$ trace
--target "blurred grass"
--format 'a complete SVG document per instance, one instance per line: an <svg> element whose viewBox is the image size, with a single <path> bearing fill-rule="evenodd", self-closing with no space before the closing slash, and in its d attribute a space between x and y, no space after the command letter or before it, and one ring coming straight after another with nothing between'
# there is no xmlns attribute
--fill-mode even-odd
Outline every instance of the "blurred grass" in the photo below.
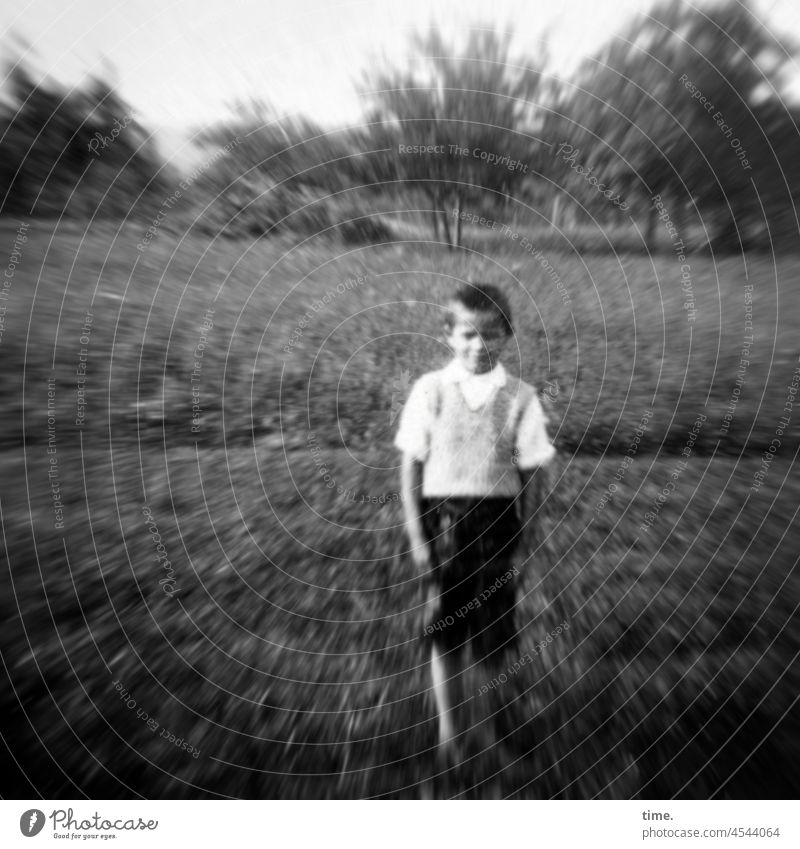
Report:
<svg viewBox="0 0 800 849"><path fill-rule="evenodd" d="M204 313L214 308L214 324L201 365L202 440L216 444L270 432L289 436L313 428L331 445L365 448L388 434L375 420L388 420L394 381L407 371L411 379L447 358L439 336L438 294L455 278L490 279L511 292L519 345L506 353L510 368L535 383L559 382L551 414L557 445L569 451L626 450L644 410L655 410L646 438L651 447L683 445L688 428L701 411L709 417L696 448L734 453L770 445L800 353L794 318L800 308L797 259L689 257L697 320L688 322L678 263L670 256L545 254L571 303L565 304L554 280L531 255L511 241L486 256L466 250L455 255L436 245L414 241L355 248L318 238L296 247L288 239L247 243L155 240L142 255L135 248L142 235L129 227L120 233L53 234L36 222L14 283L3 342L2 392L7 399L4 441L15 444L21 427L32 440L42 435L38 419L22 412L41 409L48 375L55 374L65 412L60 422L60 439L74 438L75 376L85 311L95 314L88 355L86 432L97 438L168 440L168 444L193 444L190 377ZM720 427L734 391L745 329L744 285L753 284L754 340L733 422L727 432ZM783 437L783 452L798 445L800 417L794 417ZM367 282L339 295L335 287L362 274ZM336 296L315 314L311 304L329 289ZM311 317L294 345L291 336L306 313ZM3 242L14 242L8 224Z"/></svg>
<svg viewBox="0 0 800 849"><path fill-rule="evenodd" d="M306 451L282 453L258 443L253 448L145 453L71 455L62 461L62 480L73 482L65 545L54 531L43 476L31 473L39 455L9 463L3 489L18 494L30 482L31 504L2 505L15 592L3 592L3 628L25 636L25 651L14 653L15 693L43 742L37 743L7 689L4 720L17 728L13 743L44 796L191 796L202 791L225 796L420 796L427 792L476 794L498 769L500 794L539 798L632 797L787 796L798 786L796 680L798 641L796 549L798 486L787 464L774 465L758 500L743 495L759 463L703 458L690 465L648 535L637 527L673 464L668 460L636 461L604 511L593 509L617 464L590 458L562 460L548 473L523 574L524 597L517 614L526 651L564 620L571 627L505 686L468 706L475 724L503 708L510 733L489 751L474 747L467 785L435 780L435 730L423 648L423 591L405 556L397 501L380 508L329 495ZM330 460L340 480L359 494L392 491L397 475L341 453ZM151 717L202 751L197 761L160 739L121 702L111 682L119 679ZM175 571L176 598L167 598L157 581L163 575L140 510L149 504ZM63 776L35 756L42 745L59 761ZM473 669L475 693L487 673Z"/></svg>
<svg viewBox="0 0 800 849"><path fill-rule="evenodd" d="M800 788L797 695L797 420L792 421L759 494L747 496L763 449L772 439L797 359L795 267L791 259L691 260L698 314L690 333L673 258L549 256L573 302L569 309L540 265L511 245L488 258L415 242L356 249L317 239L296 250L291 242L155 243L139 256L135 231L52 232L35 222L10 293L2 343L5 452L0 487L5 557L1 591L4 737L28 778L8 755L2 759L6 794L56 798L140 796L320 797L494 795L542 798L790 797ZM511 291L520 345L506 356L509 368L539 385L558 384L549 415L560 458L541 478L518 617L526 650L566 619L570 629L501 689L466 706L476 727L464 776L436 776L434 713L422 643L422 589L404 553L391 408L403 381L444 362L436 297L459 274L501 282ZM731 393L744 329L743 284L754 284L755 348L729 435L719 443L717 429ZM54 530L47 474L47 376L57 375L56 432L67 531ZM198 446L191 431L190 371L202 317L219 290L200 383L205 413ZM639 530L701 410L708 416L686 468L649 532ZM74 377L84 312L95 313L88 357L86 427L73 426ZM322 292L362 273L368 280L315 314L292 353L282 351L303 313ZM196 760L154 734L117 696L116 679L158 723L202 751ZM596 511L645 410L655 410L644 441L609 504ZM142 508L148 504L176 573L177 595L167 598ZM328 489L307 447L312 429L337 488ZM389 495L384 506L360 500ZM486 673L472 671L476 692Z"/></svg>

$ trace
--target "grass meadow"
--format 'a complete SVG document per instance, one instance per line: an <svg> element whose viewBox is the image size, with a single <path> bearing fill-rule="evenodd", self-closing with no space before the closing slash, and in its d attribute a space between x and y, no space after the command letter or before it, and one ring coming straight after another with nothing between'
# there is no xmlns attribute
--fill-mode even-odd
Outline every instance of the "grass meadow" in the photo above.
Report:
<svg viewBox="0 0 800 849"><path fill-rule="evenodd" d="M99 222L87 231L33 221L8 294L2 341L2 603L4 796L61 798L251 797L790 798L800 790L797 575L800 419L791 391L797 384L799 291L797 258L691 256L688 290L674 255L607 254L548 249L538 257L512 240L455 252L417 238L358 247L323 238L212 241L160 234L142 251L140 231ZM438 772L435 717L426 664L422 583L405 551L393 430L410 382L446 361L437 300L455 278L497 282L510 294L517 334L504 359L508 368L543 390L558 459L539 475L520 561L522 596L516 616L528 651L564 621L570 626L501 686L478 697L487 672L476 661L469 671L477 695L463 708L470 722L467 766L457 775ZM165 571L143 511L148 508L174 576L164 585ZM60 484L64 528L57 527L52 498L53 464ZM10 253L17 227L12 221L0 234Z"/></svg>

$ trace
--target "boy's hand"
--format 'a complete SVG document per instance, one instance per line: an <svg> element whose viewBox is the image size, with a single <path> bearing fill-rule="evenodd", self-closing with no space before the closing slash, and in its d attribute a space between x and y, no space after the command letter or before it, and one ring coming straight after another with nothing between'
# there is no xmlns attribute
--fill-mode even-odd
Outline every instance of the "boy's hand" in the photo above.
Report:
<svg viewBox="0 0 800 849"><path fill-rule="evenodd" d="M429 570L431 566L431 554L429 544L424 539L412 540L411 541L411 552L412 561L418 569L425 570Z"/></svg>
<svg viewBox="0 0 800 849"><path fill-rule="evenodd" d="M414 564L420 570L429 570L431 565L431 549L425 535L421 518L421 491L423 468L423 464L408 453L404 453L402 468L402 494L406 523L406 529L410 545L410 553Z"/></svg>

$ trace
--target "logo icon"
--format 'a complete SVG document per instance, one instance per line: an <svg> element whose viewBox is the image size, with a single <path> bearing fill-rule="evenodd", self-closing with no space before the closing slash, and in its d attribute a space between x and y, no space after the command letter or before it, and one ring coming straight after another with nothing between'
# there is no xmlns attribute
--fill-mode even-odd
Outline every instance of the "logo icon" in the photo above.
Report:
<svg viewBox="0 0 800 849"><path fill-rule="evenodd" d="M553 382L546 380L547 387L544 391L544 395L549 398L555 400L559 394L560 390L559 384L557 379Z"/></svg>
<svg viewBox="0 0 800 849"><path fill-rule="evenodd" d="M45 825L45 815L40 809L30 809L22 814L20 818L20 829L22 834L28 837L32 837L38 835Z"/></svg>

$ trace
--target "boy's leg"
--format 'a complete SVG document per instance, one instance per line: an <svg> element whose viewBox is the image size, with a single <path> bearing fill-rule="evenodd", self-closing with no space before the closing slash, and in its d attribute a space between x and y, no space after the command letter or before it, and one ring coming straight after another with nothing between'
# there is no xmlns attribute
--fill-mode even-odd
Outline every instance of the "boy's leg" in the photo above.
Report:
<svg viewBox="0 0 800 849"><path fill-rule="evenodd" d="M486 604L482 624L483 628L479 641L481 648L479 660L494 676L505 671L508 664L519 658L519 633L516 627L516 605L519 598L519 591L512 577L506 585L496 590L493 595Z"/></svg>
<svg viewBox="0 0 800 849"><path fill-rule="evenodd" d="M453 661L454 653L448 650L448 641L438 634L431 637L430 667L432 688L437 709L439 733L439 746L443 748L452 748L453 741L457 734L456 709L460 702L459 671ZM435 622L437 616L442 610L440 593L436 587L430 587L428 593L428 608L430 621ZM440 618L438 622L439 627L448 627Z"/></svg>
<svg viewBox="0 0 800 849"><path fill-rule="evenodd" d="M515 553L519 546L522 528L517 511L519 505L515 500L510 500L497 506L499 511L494 515L491 531L480 537L478 544L480 548L480 559L484 565L482 570L481 595L482 603L478 613L478 658L489 671L497 675L506 668L508 659L515 660L519 655L519 635L515 624L517 602L519 598L519 560Z"/></svg>
<svg viewBox="0 0 800 849"><path fill-rule="evenodd" d="M440 751L448 756L451 761L457 763L461 762L460 747L456 739L461 730L457 718L461 704L464 699L460 652L454 657L454 653L445 654L434 641L431 648L431 671L432 683L439 721L439 743Z"/></svg>
<svg viewBox="0 0 800 849"><path fill-rule="evenodd" d="M465 612L475 593L474 581L470 581L469 563L464 564L463 555L465 547L460 539L464 526L463 506L457 503L449 502L440 504L435 512L436 518L428 529L428 537L433 547L436 566L428 591L428 620L433 627L430 662L432 687L438 715L440 752L452 763L460 763L461 759L456 739L463 730L460 718L463 713L464 691L464 646L469 637ZM427 515L432 519L435 513L432 509Z"/></svg>
<svg viewBox="0 0 800 849"><path fill-rule="evenodd" d="M448 684L448 671L444 662L443 656L439 654L437 647L434 643L431 648L431 674L432 684L439 720L439 747L447 747L456 735L453 713L453 701L450 696Z"/></svg>

